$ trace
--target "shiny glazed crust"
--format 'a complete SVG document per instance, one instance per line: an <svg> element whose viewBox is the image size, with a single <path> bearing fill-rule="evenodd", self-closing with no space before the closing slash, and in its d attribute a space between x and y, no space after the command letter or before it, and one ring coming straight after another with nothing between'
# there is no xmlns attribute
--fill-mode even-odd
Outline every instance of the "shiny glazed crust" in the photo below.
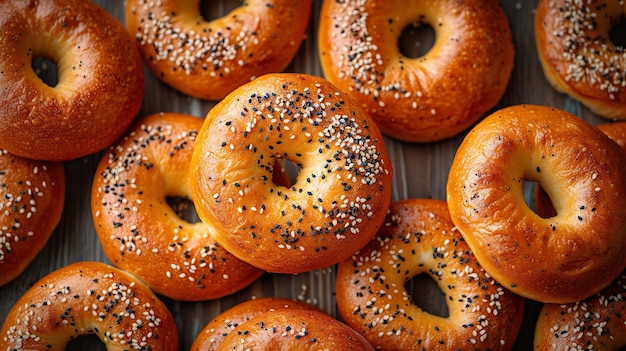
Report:
<svg viewBox="0 0 626 351"><path fill-rule="evenodd" d="M26 158L57 161L73 159L102 150L115 141L131 123L139 110L143 98L144 78L141 58L134 42L122 25L106 11L90 1L74 0L54 0L46 1L17 0L1 2L0 7L0 76L0 116L0 148ZM32 60L38 57L45 57L57 63L58 84L52 88L39 79L32 68Z"/></svg>
<svg viewBox="0 0 626 351"><path fill-rule="evenodd" d="M535 33L539 57L546 78L557 91L567 94L585 105L598 115L610 119L626 119L626 49L612 43L609 36L612 26L626 15L626 3L618 0L593 0L588 3L571 0L539 0L535 17Z"/></svg>
<svg viewBox="0 0 626 351"><path fill-rule="evenodd" d="M262 271L239 260L218 244L208 226L200 222L191 224L179 217L167 202L167 197L191 198L189 171L196 136L202 124L202 119L186 115L172 113L153 114L138 121L125 137L110 147L99 163L92 188L92 214L96 230L105 253L113 264L134 274L145 282L156 292L176 300L197 301L217 298L231 294L243 288L260 276Z"/></svg>
<svg viewBox="0 0 626 351"><path fill-rule="evenodd" d="M620 122L614 122L601 124L597 126L600 130L619 145L626 154L626 121L622 121ZM545 218L554 216L556 213L554 208L548 195L540 186L536 186L534 190L534 197L533 201L535 206L535 210L540 216Z"/></svg>
<svg viewBox="0 0 626 351"><path fill-rule="evenodd" d="M192 192L199 217L215 231L217 241L237 257L265 270L281 273L298 273L326 267L348 257L370 240L381 225L390 200L392 169L382 135L368 115L348 96L322 78L298 74L269 74L239 88L209 111L198 137L192 161L191 180ZM276 186L272 180L272 165L279 159L286 159L301 167L292 187Z"/></svg>
<svg viewBox="0 0 626 351"><path fill-rule="evenodd" d="M626 121L622 122L618 122L606 123L598 125L598 128L621 147L626 154Z"/></svg>
<svg viewBox="0 0 626 351"><path fill-rule="evenodd" d="M35 283L16 303L7 315L0 335L0 350L64 350L70 341L76 339L79 335L96 334L109 351L120 351L132 349L155 350L178 350L178 336L174 319L166 307L148 288L135 278L123 271L99 262L79 262L56 270Z"/></svg>
<svg viewBox="0 0 626 351"><path fill-rule="evenodd" d="M233 331L240 325L253 318L271 311L282 310L302 310L317 311L323 313L323 311L312 305L295 300L278 297L265 297L261 298L248 300L234 306L223 312L205 326L196 338L191 348L191 351L216 351L226 335Z"/></svg>
<svg viewBox="0 0 626 351"><path fill-rule="evenodd" d="M626 294L626 275L622 274L606 288L584 300L566 304L544 304L538 317L535 329L534 350L619 350L626 345L626 324L623 319L626 314L626 302L624 298Z"/></svg>
<svg viewBox="0 0 626 351"><path fill-rule="evenodd" d="M521 326L524 306L524 300L496 283L481 267L450 219L446 202L438 200L410 199L392 203L384 225L375 238L365 247L350 258L339 263L337 271L336 288L337 304L342 320L364 336L379 350L457 350L470 348L476 350L511 350ZM419 274L425 274L432 278L444 293L448 311L447 317L430 314L411 302L410 294L405 287L407 282Z"/></svg>
<svg viewBox="0 0 626 351"><path fill-rule="evenodd" d="M312 8L312 0L250 0L221 18L206 22L200 12L200 0L163 0L158 2L146 0L127 0L126 5L126 21L128 29L136 40L148 68L161 80L182 93L202 99L213 100L221 99L236 88L263 74L283 71L295 55L305 35Z"/></svg>
<svg viewBox="0 0 626 351"><path fill-rule="evenodd" d="M448 200L452 219L485 270L504 286L528 298L544 302L564 303L579 300L598 292L619 275L626 265L626 215L623 200L626 195L626 160L620 147L597 128L576 116L561 110L541 106L522 105L508 107L492 114L471 130L458 149L450 171L447 187ZM525 181L535 181L546 191L553 203L557 215L543 219L530 209L523 197L523 185Z"/></svg>
<svg viewBox="0 0 626 351"><path fill-rule="evenodd" d="M385 134L407 142L431 142L454 136L472 125L499 101L506 89L513 66L514 50L508 21L497 1L417 0L349 0L345 1L324 1L321 9L318 40L321 65L326 78L338 87L353 96L372 116ZM401 53L397 44L402 30L414 22L431 25L435 32L435 45L421 58L408 58Z"/></svg>
<svg viewBox="0 0 626 351"><path fill-rule="evenodd" d="M60 220L63 211L65 196L65 177L63 164L31 160L12 155L5 151L0 151L0 209L0 286L4 285L21 274L34 259L47 242Z"/></svg>
<svg viewBox="0 0 626 351"><path fill-rule="evenodd" d="M299 309L282 309L267 312L253 318L237 327L230 333L226 335L216 350L220 351L235 350L250 350L267 351L280 350L289 351L312 350L342 350L371 351L376 350L363 337L351 328L335 319L324 312Z"/></svg>

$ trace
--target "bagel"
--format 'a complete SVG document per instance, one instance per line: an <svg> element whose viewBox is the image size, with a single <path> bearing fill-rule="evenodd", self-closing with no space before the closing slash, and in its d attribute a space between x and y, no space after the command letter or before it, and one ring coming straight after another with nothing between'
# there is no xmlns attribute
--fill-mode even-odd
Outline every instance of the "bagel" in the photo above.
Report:
<svg viewBox="0 0 626 351"><path fill-rule="evenodd" d="M497 283L484 271L451 221L446 203L440 200L410 199L392 203L384 225L374 240L350 258L339 263L337 268L336 291L337 307L342 320L366 338L376 349L383 350L511 350L521 326L525 300L510 292ZM427 313L411 301L411 296L405 287L407 282L419 274L426 274L434 280L443 292L448 310L448 316L439 316Z"/></svg>
<svg viewBox="0 0 626 351"><path fill-rule="evenodd" d="M597 0L589 2L570 0L540 0L537 6L535 17L535 33L538 55L546 79L557 91L564 93L579 101L599 116L610 119L626 120L626 48L613 43L610 38L610 31L626 14L626 5L623 1L613 0Z"/></svg>
<svg viewBox="0 0 626 351"><path fill-rule="evenodd" d="M144 285L134 277L123 271L99 262L79 262L58 269L42 278L26 291L15 304L6 317L0 335L0 350L64 350L69 342L81 335L96 334L108 350L178 350L178 333L173 317L164 304Z"/></svg>
<svg viewBox="0 0 626 351"><path fill-rule="evenodd" d="M206 325L196 338L191 348L191 351L216 351L226 335L237 328L240 325L253 318L275 310L291 310L298 309L318 311L323 313L323 311L312 305L295 300L278 297L264 297L245 301L236 305L221 313L214 319Z"/></svg>
<svg viewBox="0 0 626 351"><path fill-rule="evenodd" d="M144 77L141 58L134 42L121 23L103 9L91 1L75 0L56 0L44 1L17 0L1 2L0 7L0 79L0 147L15 155L32 159L59 161L74 159L102 150L119 138L134 119L142 104L144 89ZM57 63L58 82L53 88L39 79L32 67L32 60L42 56Z"/></svg>
<svg viewBox="0 0 626 351"><path fill-rule="evenodd" d="M128 0L125 7L127 28L134 37L148 67L157 78L182 93L205 100L220 100L236 88L264 74L283 71L295 55L305 35L312 8L312 0L250 0L221 18L209 21L205 20L200 13L200 0L162 0L157 2L145 0Z"/></svg>
<svg viewBox="0 0 626 351"><path fill-rule="evenodd" d="M558 109L541 106L519 105L502 109L487 117L469 132L459 147L452 163L447 184L447 194L451 217L484 269L502 285L525 297L542 302L567 303L586 298L604 288L626 268L626 215L623 203L626 193L626 160L620 147L597 128L577 116ZM556 216L543 218L531 210L523 196L523 182L535 182L547 192L556 210Z"/></svg>
<svg viewBox="0 0 626 351"><path fill-rule="evenodd" d="M65 176L63 164L54 162L35 161L13 155L4 150L0 154L0 211L0 286L4 285L19 276L35 258L45 245L60 221L64 206L65 196Z"/></svg>
<svg viewBox="0 0 626 351"><path fill-rule="evenodd" d="M626 151L626 121L621 122L604 123L599 125L598 124L598 128L612 140L618 144L625 153Z"/></svg>
<svg viewBox="0 0 626 351"><path fill-rule="evenodd" d="M405 142L433 142L454 136L472 125L498 102L505 92L513 67L514 47L507 17L496 0L474 0L468 1L446 0L431 1L413 0L358 0L332 1L322 2L318 32L318 48L321 66L327 79L357 100L373 118L383 133ZM435 32L435 44L425 55L415 58L407 57L401 53L397 44L403 29L414 23L431 25Z"/></svg>
<svg viewBox="0 0 626 351"><path fill-rule="evenodd" d="M626 313L626 302L623 298L626 294L626 275L622 274L607 287L600 292L589 297L584 300L566 304L543 304L536 323L534 341L535 350L619 350L626 345L626 324L623 317Z"/></svg>
<svg viewBox="0 0 626 351"><path fill-rule="evenodd" d="M224 338L216 350L220 351L235 350L264 350L268 351L279 350L342 350L371 351L376 350L362 336L352 329L324 312L301 309L279 309L264 313L251 319L237 327Z"/></svg>
<svg viewBox="0 0 626 351"><path fill-rule="evenodd" d="M126 136L109 148L100 161L92 187L92 215L97 234L105 254L113 264L136 275L156 292L175 300L196 301L213 299L229 295L245 287L261 275L263 271L238 260L217 243L209 227L202 222L190 223L179 217L167 202L167 197L177 197L191 199L189 173L192 153L196 143L196 136L202 124L202 119L187 115L172 113L161 113L151 115L139 120Z"/></svg>
<svg viewBox="0 0 626 351"><path fill-rule="evenodd" d="M193 198L199 217L210 226L220 244L235 256L257 267L276 273L297 273L327 267L349 256L369 241L381 225L390 200L392 170L382 135L368 115L347 95L322 78L299 74L267 74L237 89L208 112L197 138L191 166L191 186ZM277 160L289 160L300 168L294 183L289 187L275 185L272 181L272 166Z"/></svg>
<svg viewBox="0 0 626 351"><path fill-rule="evenodd" d="M600 130L619 145L624 152L626 152L626 121L622 121L620 122L604 123L597 126ZM547 218L557 215L549 197L546 193L540 186L535 186L533 201L535 207L535 211L542 217Z"/></svg>

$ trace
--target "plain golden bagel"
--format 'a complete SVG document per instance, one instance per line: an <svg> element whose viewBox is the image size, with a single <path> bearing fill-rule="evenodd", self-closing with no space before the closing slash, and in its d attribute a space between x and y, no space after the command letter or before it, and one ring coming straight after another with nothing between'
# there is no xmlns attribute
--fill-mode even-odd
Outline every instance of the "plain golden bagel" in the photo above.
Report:
<svg viewBox="0 0 626 351"><path fill-rule="evenodd" d="M239 350L254 350L263 351L284 350L288 351L305 350L339 350L372 351L376 350L361 335L346 325L324 312L301 309L280 309L267 312L255 317L240 325L223 338L216 351Z"/></svg>
<svg viewBox="0 0 626 351"><path fill-rule="evenodd" d="M190 351L213 351L217 350L223 339L240 325L253 318L272 311L279 310L310 310L324 313L322 310L310 304L303 302L286 298L276 297L264 297L245 301L234 306L221 313L205 326L195 339Z"/></svg>
<svg viewBox="0 0 626 351"><path fill-rule="evenodd" d="M136 275L156 292L176 300L197 301L219 298L239 291L261 275L263 271L237 259L217 243L210 227L201 222L190 223L180 217L168 203L168 198L191 199L189 175L192 153L196 143L196 136L202 125L202 119L187 115L171 113L162 113L148 116L139 120L123 138L113 145L104 153L96 171L92 189L92 215L97 233L105 254L113 264Z"/></svg>
<svg viewBox="0 0 626 351"><path fill-rule="evenodd" d="M459 232L455 229L444 201L424 199L409 199L392 203L383 227L369 244L350 258L339 263L337 270L336 291L338 309L342 320L362 335L378 350L511 350L521 326L525 300L503 288L483 270ZM431 277L444 293L449 316L440 316L428 313L412 302L410 295L405 286L408 281L421 273Z"/></svg>
<svg viewBox="0 0 626 351"><path fill-rule="evenodd" d="M64 206L65 196L65 175L62 163L37 161L27 159L10 154L3 149L0 153L0 212L0 287L19 276L36 257L45 245L60 221Z"/></svg>
<svg viewBox="0 0 626 351"><path fill-rule="evenodd" d="M370 117L347 95L322 78L305 74L267 74L237 89L209 111L198 135L192 160L191 185L193 199L200 218L211 227L219 243L235 256L267 271L281 273L297 273L327 267L349 256L369 241L381 225L390 200L392 169L382 135ZM288 160L299 168L295 182L289 187L274 185L272 167L279 160Z"/></svg>
<svg viewBox="0 0 626 351"><path fill-rule="evenodd" d="M200 0L164 0L160 1L138 0L127 0L126 5L126 21L128 29L134 37L148 67L157 78L184 94L207 100L220 100L236 88L266 73L282 72L292 60L305 36L312 8L312 0L255 0L247 1L223 17L208 22L200 12Z"/></svg>
<svg viewBox="0 0 626 351"><path fill-rule="evenodd" d="M626 215L623 200L626 195L626 160L620 147L597 128L577 116L558 109L541 106L521 105L508 107L493 113L471 130L458 148L450 170L447 186L447 194L451 217L484 269L502 285L525 297L543 302L564 303L580 300L600 291L621 273L626 266ZM544 218L532 211L523 198L524 182L535 182L545 190L555 208L556 215Z"/></svg>
<svg viewBox="0 0 626 351"><path fill-rule="evenodd" d="M619 0L596 0L587 2L572 0L540 0L537 6L535 17L535 32L537 49L544 74L549 83L558 91L564 93L581 102L597 115L610 119L626 120L626 50L623 46L617 45L611 41L610 32L613 26L626 16L626 4Z"/></svg>
<svg viewBox="0 0 626 351"><path fill-rule="evenodd" d="M597 126L601 131L620 146L622 150L626 153L626 121L604 123ZM533 201L535 206L535 211L541 216L545 218L554 216L556 213L548 195L546 193L540 186L536 186L534 190L534 197Z"/></svg>
<svg viewBox="0 0 626 351"><path fill-rule="evenodd" d="M104 149L116 140L132 122L141 106L144 92L144 77L141 58L134 42L123 26L113 16L91 1L75 0L52 0L46 1L14 0L0 2L0 116L0 148L25 158L55 161L75 159ZM33 60L39 57L50 59L57 64L58 83L53 87L46 84L38 77L32 67Z"/></svg>
<svg viewBox="0 0 626 351"><path fill-rule="evenodd" d="M0 349L17 351L22 350L64 350L69 342L82 335L96 334L109 351L138 350L178 350L178 336L176 324L171 314L163 303L144 285L134 277L123 271L100 262L79 262L58 269L40 279L16 302L6 317L0 335Z"/></svg>
<svg viewBox="0 0 626 351"><path fill-rule="evenodd" d="M446 0L429 1L415 0L355 0L337 1L327 0L322 3L318 33L318 44L321 66L327 79L357 100L372 116L384 134L408 142L431 142L451 137L468 128L498 103L505 91L513 68L514 47L507 17L496 0L472 0L468 1ZM414 59L401 54L397 43L404 28L415 23L431 26L435 33L435 44L425 55Z"/></svg>

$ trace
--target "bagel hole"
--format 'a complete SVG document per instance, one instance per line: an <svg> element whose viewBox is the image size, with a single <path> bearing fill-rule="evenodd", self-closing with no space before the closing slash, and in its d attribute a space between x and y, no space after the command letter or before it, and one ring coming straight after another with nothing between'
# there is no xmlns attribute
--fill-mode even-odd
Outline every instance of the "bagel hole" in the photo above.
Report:
<svg viewBox="0 0 626 351"><path fill-rule="evenodd" d="M290 160L284 158L280 158L276 160L272 181L275 185L287 187L291 187L296 183L297 177L300 171L300 166Z"/></svg>
<svg viewBox="0 0 626 351"><path fill-rule="evenodd" d="M406 287L412 299L413 303L426 312L430 314L445 318L450 317L445 295L436 282L430 275L423 273L414 277L406 283Z"/></svg>
<svg viewBox="0 0 626 351"><path fill-rule="evenodd" d="M542 218L549 218L553 217L557 214L549 195L541 186L539 183L535 182L525 181L523 186L524 196L526 202L529 208Z"/></svg>
<svg viewBox="0 0 626 351"><path fill-rule="evenodd" d="M626 51L626 16L621 16L615 25L613 25L609 33L609 38L614 45L621 48L622 52Z"/></svg>
<svg viewBox="0 0 626 351"><path fill-rule="evenodd" d="M433 28L430 24L420 21L416 21L405 27L402 31L398 41L399 49L401 54L409 58L418 58L423 56L430 51L434 44L435 40L435 32Z"/></svg>
<svg viewBox="0 0 626 351"><path fill-rule="evenodd" d="M200 13L204 20L208 22L215 20L223 16L238 7L242 6L242 0L225 0L221 1L209 0L200 0Z"/></svg>
<svg viewBox="0 0 626 351"><path fill-rule="evenodd" d="M83 334L72 340L67 344L66 351L79 351L84 350L99 351L103 351L107 350L105 345L99 338L96 334Z"/></svg>
<svg viewBox="0 0 626 351"><path fill-rule="evenodd" d="M32 68L37 76L46 84L51 87L55 87L58 83L58 67L56 62L42 56L38 56L33 59L32 64Z"/></svg>
<svg viewBox="0 0 626 351"><path fill-rule="evenodd" d="M178 196L166 196L166 201L169 206L174 212L177 216L187 222L192 224L200 222L200 220L195 208L195 206L193 202L187 198Z"/></svg>

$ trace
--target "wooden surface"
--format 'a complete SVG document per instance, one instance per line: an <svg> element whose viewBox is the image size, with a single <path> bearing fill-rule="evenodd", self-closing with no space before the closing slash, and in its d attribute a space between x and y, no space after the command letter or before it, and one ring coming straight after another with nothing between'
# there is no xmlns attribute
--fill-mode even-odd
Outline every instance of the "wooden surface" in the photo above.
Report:
<svg viewBox="0 0 626 351"><path fill-rule="evenodd" d="M36 280L53 270L73 262L87 260L108 261L104 255L94 230L90 209L90 191L95 169L101 155L96 154L64 163L68 186L63 217L57 229L42 252L18 279L0 288L0 324L4 319L13 304ZM334 267L295 276L267 274L239 293L219 300L195 303L173 301L163 298L176 319L180 337L180 350L188 350L199 331L222 310L254 296L281 296L299 298L310 302L336 316L334 289ZM535 0L502 0L501 3L509 19L516 49L515 67L506 93L498 107L524 103L547 105L567 109L596 124L605 122L574 101L554 91L546 82L540 68L535 48L533 27ZM392 200L411 198L428 198L445 199L445 186L450 165L456 149L465 134L448 140L424 145L406 144L387 138L386 141L395 171L392 196ZM162 111L175 111L203 117L215 103L193 99L169 89L146 70L145 98L139 116ZM322 75L317 58L316 35L320 0L317 0L306 39L287 71ZM523 329L514 348L516 350L531 350L535 318L541 304L529 302L526 309ZM432 287L414 295L418 304L430 311L440 311L445 308L438 304L443 300L436 298L442 293ZM216 17L234 6L232 1L208 1L203 8L209 17ZM123 0L96 0L107 10L123 22ZM105 349L95 338L83 337L71 343L69 349L82 349L88 346L94 349ZM429 279L418 278L408 284L412 291Z"/></svg>

